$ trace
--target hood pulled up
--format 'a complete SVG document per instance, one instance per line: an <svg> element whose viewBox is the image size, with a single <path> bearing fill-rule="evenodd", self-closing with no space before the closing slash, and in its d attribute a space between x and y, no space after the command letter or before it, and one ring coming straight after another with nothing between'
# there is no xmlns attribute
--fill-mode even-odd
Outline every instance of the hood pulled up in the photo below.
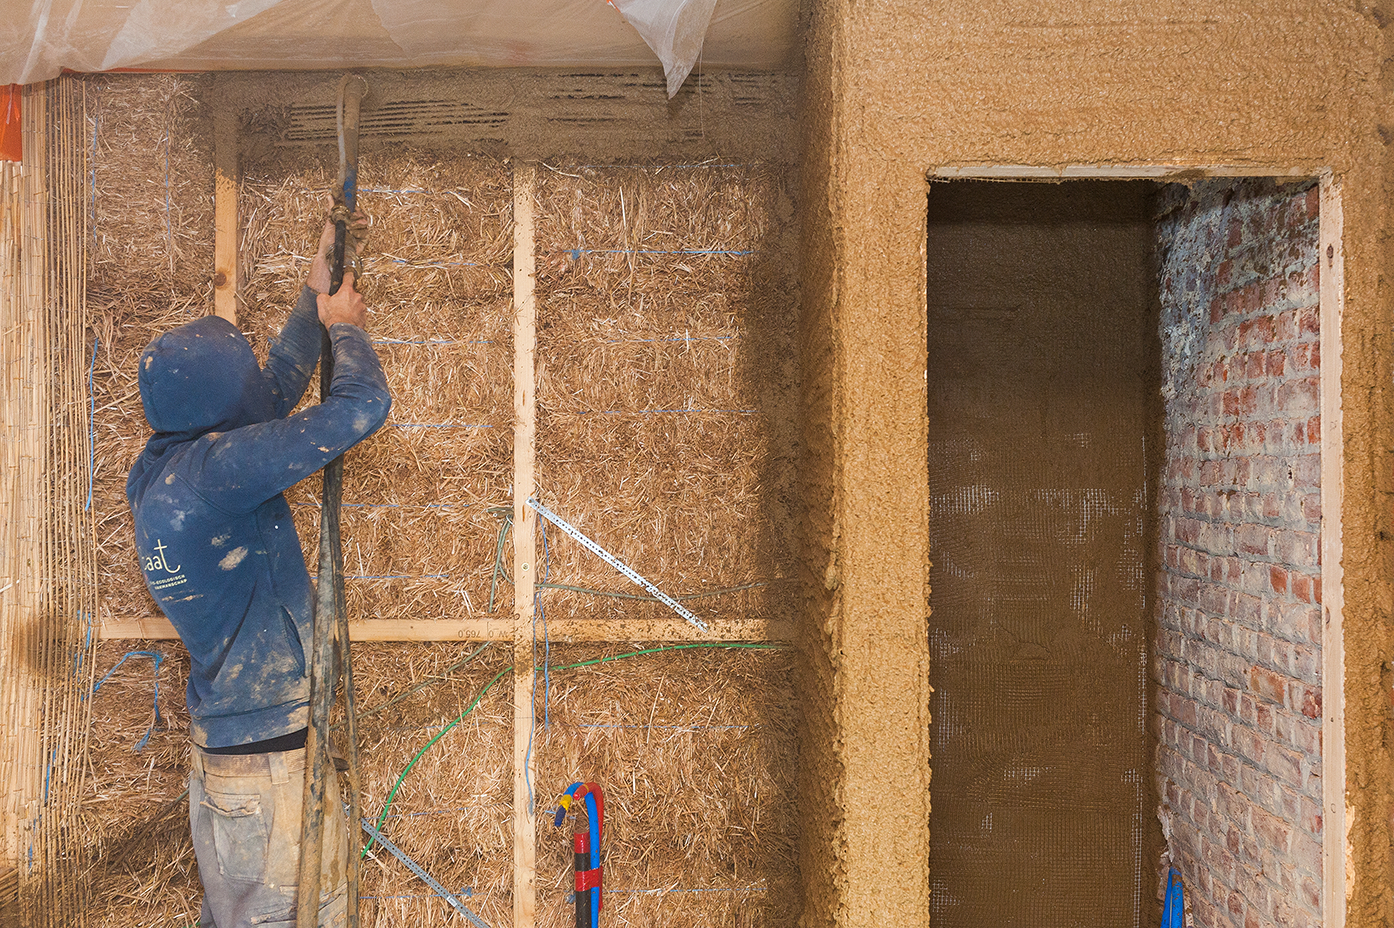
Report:
<svg viewBox="0 0 1394 928"><path fill-rule="evenodd" d="M206 316L160 335L149 344L140 357L138 377L139 389L147 421L158 437L175 436L185 441L211 431L222 432L272 419L276 409L274 395L247 340L232 323L218 316Z"/></svg>

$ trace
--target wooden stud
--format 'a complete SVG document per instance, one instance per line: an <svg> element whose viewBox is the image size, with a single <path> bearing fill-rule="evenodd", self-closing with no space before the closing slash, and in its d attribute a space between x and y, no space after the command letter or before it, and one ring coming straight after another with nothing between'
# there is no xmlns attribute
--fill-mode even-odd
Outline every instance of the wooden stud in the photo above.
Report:
<svg viewBox="0 0 1394 928"><path fill-rule="evenodd" d="M214 195L215 230L214 253L214 314L237 324L238 268L238 172L239 166L236 115L230 112L220 111L215 116L214 141L215 190Z"/></svg>
<svg viewBox="0 0 1394 928"><path fill-rule="evenodd" d="M533 928L536 920L536 832L535 757L533 753L535 681L533 628L536 573L535 554L535 512L525 504L534 487L535 415L535 353L536 331L534 217L535 165L525 162L514 165L514 248L513 252L515 429L514 434L514 507L513 528L516 617L513 632L514 654L514 928Z"/></svg>
<svg viewBox="0 0 1394 928"><path fill-rule="evenodd" d="M1328 171L1320 180L1319 285L1320 417L1321 425L1320 471L1321 523L1321 596L1323 615L1322 654L1322 843L1323 865L1322 910L1324 928L1344 928L1347 911L1350 847L1347 835L1344 688L1342 525L1343 517L1343 433L1341 391L1342 357L1341 327L1344 301L1343 220L1340 183Z"/></svg>

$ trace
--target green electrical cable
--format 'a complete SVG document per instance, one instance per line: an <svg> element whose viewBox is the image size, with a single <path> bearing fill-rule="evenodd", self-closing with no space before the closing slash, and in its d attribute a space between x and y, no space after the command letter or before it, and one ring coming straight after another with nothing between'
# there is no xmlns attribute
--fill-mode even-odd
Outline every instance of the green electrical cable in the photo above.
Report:
<svg viewBox="0 0 1394 928"><path fill-rule="evenodd" d="M548 671L555 672L576 669L644 655L689 649L706 648L741 649L783 649L785 645L765 643L699 642L651 648L564 665L548 666ZM448 732L461 722L480 702L496 683L513 670L510 666L498 672L485 686L465 710L433 737L417 752L399 775L389 793L377 824L379 832L383 829L395 796L407 775L425 753ZM371 837L361 853L366 854L375 842Z"/></svg>
<svg viewBox="0 0 1394 928"><path fill-rule="evenodd" d="M413 757L396 780L388 796L382 813L377 824L377 830L382 831L392 803L398 790L406 776L428 749L469 714L496 683L513 669L509 667L498 672L484 687L469 706L461 714L427 742ZM364 856L376 841L371 835L360 854Z"/></svg>

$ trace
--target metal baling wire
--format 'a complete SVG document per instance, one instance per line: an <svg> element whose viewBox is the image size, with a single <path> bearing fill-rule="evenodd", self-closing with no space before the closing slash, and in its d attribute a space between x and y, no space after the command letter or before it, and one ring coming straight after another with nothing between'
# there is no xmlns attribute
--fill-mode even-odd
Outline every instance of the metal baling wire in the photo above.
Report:
<svg viewBox="0 0 1394 928"><path fill-rule="evenodd" d="M170 151L172 144L169 126L166 126L164 141L164 160L165 172L164 176L165 194L165 219L167 235L167 247L169 252L170 270L174 271L174 254L171 209ZM171 118L172 116L173 103L171 100Z"/></svg>
<svg viewBox="0 0 1394 928"><path fill-rule="evenodd" d="M550 688L550 644L547 620L542 605L540 588L534 591L535 599L537 606L537 614L542 618L544 642L544 661L543 665L544 685L544 728L550 728L550 708L549 704ZM541 520L543 548L543 566L542 583L548 583L550 574L550 559L546 520Z"/></svg>
<svg viewBox="0 0 1394 928"><path fill-rule="evenodd" d="M595 249L579 248L560 249L551 253L569 254L573 260L578 260L582 254L622 254L645 255L682 255L686 256L703 255L734 256L747 256L756 253L752 250L716 249L689 249L667 250L639 249Z"/></svg>

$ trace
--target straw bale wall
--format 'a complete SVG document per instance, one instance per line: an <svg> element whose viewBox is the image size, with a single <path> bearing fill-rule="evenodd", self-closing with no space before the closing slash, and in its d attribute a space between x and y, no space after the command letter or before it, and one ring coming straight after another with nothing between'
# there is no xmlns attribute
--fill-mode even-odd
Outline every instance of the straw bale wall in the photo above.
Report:
<svg viewBox="0 0 1394 928"><path fill-rule="evenodd" d="M788 614L788 489L794 445L787 431L792 378L789 341L791 303L779 210L787 207L780 170L770 165L705 164L560 168L540 172L538 196L538 482L542 501L670 595L694 597L687 605L704 618L785 618ZM632 586L617 572L553 529L547 535L546 583L620 595ZM655 602L564 589L544 597L548 617L626 619L664 617L667 608Z"/></svg>
<svg viewBox="0 0 1394 928"><path fill-rule="evenodd" d="M213 182L209 125L200 97L209 79L181 74L88 78L87 132L90 149L88 305L95 342L90 371L94 405L93 502L96 531L100 622L156 615L156 607L145 589L132 545L132 523L124 492L126 474L149 434L139 400L136 376L138 355L153 336L205 314L212 303L212 264Z"/></svg>
<svg viewBox="0 0 1394 928"><path fill-rule="evenodd" d="M347 605L351 618L430 620L512 611L511 585L493 581L501 507L510 506L512 444L511 227L512 190L509 168L501 160L380 149L361 158L359 209L372 218L363 289L370 308L369 330L394 396L389 425L346 456L343 525ZM240 197L244 228L241 252L248 265L238 320L261 357L300 292L327 208L336 164L300 153L246 166ZM302 540L317 537L319 481L316 477L288 492ZM304 403L316 402L317 386L311 386Z"/></svg>
<svg viewBox="0 0 1394 928"><path fill-rule="evenodd" d="M792 472L795 455L792 253L787 170L779 164L674 161L658 165L538 169L539 496L706 619L788 618ZM622 924L788 925L797 918L794 663L788 650L684 650L547 673L540 670L634 649L605 645L548 646L548 619L668 618L659 605L629 597L629 583L552 528L537 549L544 576L534 654L539 673L534 742L540 924L568 923L569 833L546 822L558 794L578 776L602 782L611 798L606 910ZM359 207L373 219L365 265L369 328L395 396L390 423L346 459L344 545L350 618L423 621L512 616L511 544L504 532L513 497L512 165L498 157L364 140ZM212 158L203 79L163 76L92 79L94 243L91 303L100 340L92 373L96 411L95 498L99 535L100 618L106 623L157 616L130 551L124 476L147 436L134 376L139 353L152 336L211 310ZM511 695L512 643L355 643L365 814L382 820L388 835L493 926L512 921L515 728ZM104 641L96 668L98 680L130 651L160 652L158 675L150 657L129 657L94 696L93 786L82 810L93 837L86 880L105 900L93 925L185 925L197 917L199 893L181 797L187 772L186 653L177 641ZM274 146L283 112L242 113L238 323L263 359L307 272L332 183L333 151ZM381 848L372 849L362 888L367 925L410 925L447 918L447 906ZM319 482L313 478L287 492L307 551L317 536ZM155 154L119 143L138 136L162 141ZM162 718L138 751L153 716L156 678Z"/></svg>
<svg viewBox="0 0 1394 928"><path fill-rule="evenodd" d="M798 913L795 862L798 810L794 789L797 748L792 659L788 649L733 650L698 648L640 655L573 669L560 668L632 652L624 647L552 646L547 687L540 686L536 718L539 888L538 924L544 928L571 926L571 834L583 830L577 804L560 829L548 822L560 793L573 781L597 781L605 791L604 872L606 917L615 925L785 926L795 924Z"/></svg>

